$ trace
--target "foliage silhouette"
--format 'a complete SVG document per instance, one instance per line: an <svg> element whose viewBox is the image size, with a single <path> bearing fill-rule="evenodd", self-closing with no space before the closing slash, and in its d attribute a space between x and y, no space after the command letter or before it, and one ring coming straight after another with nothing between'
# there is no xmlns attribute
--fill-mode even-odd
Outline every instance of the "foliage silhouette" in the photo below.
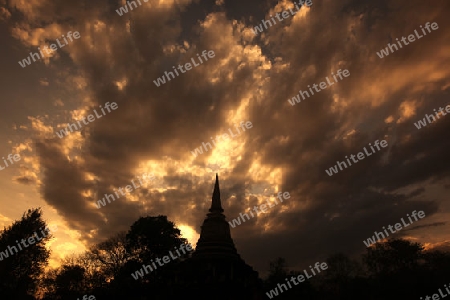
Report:
<svg viewBox="0 0 450 300"><path fill-rule="evenodd" d="M191 289L182 282L178 282L183 267L190 266L188 276L192 276L200 271L190 264L189 254L171 262L136 280L130 275L141 269L143 264L149 265L151 260L165 256L168 252L188 242L181 235L180 230L165 216L154 216L140 217L127 232L122 232L93 246L83 254L67 257L58 269L43 271L48 261L49 253L44 244L50 239L50 234L41 241L22 250L0 261L0 299L29 299L56 300L80 298L84 295L93 295L98 299L129 299L133 300L160 299L173 299L175 295L181 296ZM280 294L277 300L292 299L349 300L362 298L371 300L400 299L414 298L436 293L450 279L450 253L439 251L425 251L423 245L400 239L390 239L373 245L367 248L359 261L340 253L330 255L327 260L328 269ZM29 236L45 227L40 208L27 211L22 218L0 232L0 251L4 251L7 247L17 245L16 241ZM284 258L280 257L269 263L269 273L263 284L266 293L287 279L303 274L303 270L292 270ZM227 287L216 288L208 287L213 291L217 291L223 299Z"/></svg>
<svg viewBox="0 0 450 300"><path fill-rule="evenodd" d="M6 252L10 246L9 256L0 261L0 299L33 299L31 296L37 292L37 283L40 276L43 272L44 267L47 265L50 252L45 247L45 243L51 238L51 234L45 231L46 223L42 218L42 210L39 208L29 210L23 214L22 218L0 232L0 251ZM42 241L35 240L35 244L29 244L28 238L33 236L35 232ZM21 246L22 250L16 245L21 242L23 238L27 247ZM17 253L13 248L17 248ZM44 231L43 235L41 231Z"/></svg>

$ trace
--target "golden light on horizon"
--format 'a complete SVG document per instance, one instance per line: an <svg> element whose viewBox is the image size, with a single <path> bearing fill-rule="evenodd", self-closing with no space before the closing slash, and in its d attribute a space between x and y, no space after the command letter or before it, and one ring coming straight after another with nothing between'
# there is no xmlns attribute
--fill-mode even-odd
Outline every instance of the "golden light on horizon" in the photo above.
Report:
<svg viewBox="0 0 450 300"><path fill-rule="evenodd" d="M186 238L190 244L194 247L197 242L199 238L199 234L190 226L188 225L182 224L177 226L180 230L183 238Z"/></svg>

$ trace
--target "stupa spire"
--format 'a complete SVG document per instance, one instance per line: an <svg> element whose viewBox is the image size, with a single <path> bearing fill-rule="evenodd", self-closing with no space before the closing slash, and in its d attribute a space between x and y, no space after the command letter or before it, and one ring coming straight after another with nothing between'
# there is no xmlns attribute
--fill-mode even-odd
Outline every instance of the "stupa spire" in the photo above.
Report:
<svg viewBox="0 0 450 300"><path fill-rule="evenodd" d="M212 201L211 208L208 210L211 212L220 212L220 213L224 211L221 205L220 192L218 175L216 172L216 179L213 193L212 197Z"/></svg>
<svg viewBox="0 0 450 300"><path fill-rule="evenodd" d="M193 255L195 257L231 257L234 259L240 259L240 257L237 253L234 243L231 237L230 226L223 213L224 211L221 205L218 174L216 174L216 179L212 199L211 207L201 227L200 239L198 240L196 250Z"/></svg>

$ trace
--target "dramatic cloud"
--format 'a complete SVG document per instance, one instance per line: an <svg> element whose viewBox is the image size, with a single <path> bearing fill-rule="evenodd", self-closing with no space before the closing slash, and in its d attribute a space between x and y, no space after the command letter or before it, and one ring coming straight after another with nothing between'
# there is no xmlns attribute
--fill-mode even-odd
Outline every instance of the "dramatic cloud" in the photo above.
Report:
<svg viewBox="0 0 450 300"><path fill-rule="evenodd" d="M29 110L13 107L10 113L16 116L14 131L18 136L11 147L24 158L14 177L14 182L37 188L46 205L54 209L69 229L80 233L76 239L88 246L129 227L139 216L164 214L181 226L188 239L196 238L210 203L214 173L219 172L222 201L228 221L280 191L290 193L291 198L253 219L231 230L239 252L247 262L264 273L270 260L280 256L286 258L291 268L303 269L305 265L339 251L354 255L364 251L362 240L381 227L393 223L414 210L425 210L426 221L401 236L433 244L449 239L443 230L432 235L425 234L432 227L447 227L450 208L444 201L449 188L448 133L450 117L441 117L438 121L419 130L413 125L417 120L450 103L450 26L448 1L440 0L431 5L421 1L313 1L313 5L255 35L252 28L277 13L295 7L291 1L200 1L150 0L121 17L115 12L126 1L12 1L0 8L0 20L8 24L10 37L16 40L13 77L27 76L31 91L20 91L19 98L36 100ZM54 52L53 56L22 69L17 62L70 32L78 31L81 37ZM375 53L428 22L437 22L440 28L382 59ZM104 195L128 184L143 173L154 173L157 179L100 209L94 204ZM330 177L325 170L374 142L385 139L389 146ZM117 102L117 109L61 139L55 133L107 103ZM215 57L157 87L153 81L173 70L172 66L184 65L205 50L214 50ZM252 121L252 129L226 141L194 158L192 150L237 126L242 121ZM287 100L334 75L339 70L349 69L350 76L292 106ZM61 251L72 252L70 241L60 247Z"/></svg>

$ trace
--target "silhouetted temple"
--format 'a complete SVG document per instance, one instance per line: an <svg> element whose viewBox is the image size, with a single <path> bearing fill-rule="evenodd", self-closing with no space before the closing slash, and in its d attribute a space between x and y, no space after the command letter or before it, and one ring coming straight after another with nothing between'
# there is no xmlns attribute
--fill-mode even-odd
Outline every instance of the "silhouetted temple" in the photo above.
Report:
<svg viewBox="0 0 450 300"><path fill-rule="evenodd" d="M201 227L201 232L199 240L198 240L196 249L193 255L193 259L211 259L218 258L220 259L225 258L235 260L239 260L241 259L236 249L230 233L230 227L225 218L221 204L218 176L216 173L216 180L213 193L211 207L208 214Z"/></svg>
<svg viewBox="0 0 450 300"><path fill-rule="evenodd" d="M216 173L216 180L212 198L212 203L208 213L201 227L201 233L195 250L191 258L183 262L183 270L178 283L183 285L184 294L194 295L194 299L230 300L243 299L263 299L261 280L258 277L258 273L253 268L246 264L237 252L233 241L231 237L230 227L225 218L224 211L221 204L218 175Z"/></svg>

